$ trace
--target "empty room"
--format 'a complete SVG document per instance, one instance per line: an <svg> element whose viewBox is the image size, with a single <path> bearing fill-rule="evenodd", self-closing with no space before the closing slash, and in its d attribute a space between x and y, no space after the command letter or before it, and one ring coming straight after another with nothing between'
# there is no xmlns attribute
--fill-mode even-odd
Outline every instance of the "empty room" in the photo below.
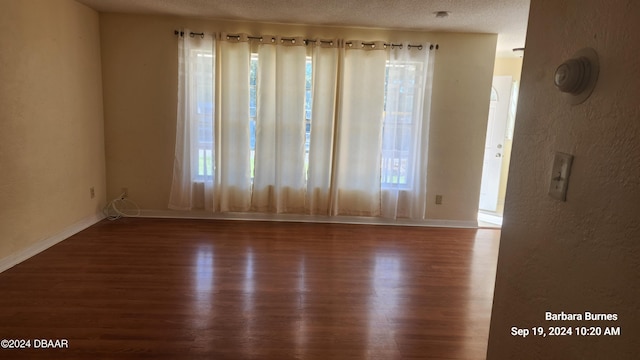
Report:
<svg viewBox="0 0 640 360"><path fill-rule="evenodd" d="M640 120L640 46L640 5L632 1L565 0L417 1L352 0L337 2L236 0L0 0L0 299L0 359L636 359L640 336Z"/></svg>

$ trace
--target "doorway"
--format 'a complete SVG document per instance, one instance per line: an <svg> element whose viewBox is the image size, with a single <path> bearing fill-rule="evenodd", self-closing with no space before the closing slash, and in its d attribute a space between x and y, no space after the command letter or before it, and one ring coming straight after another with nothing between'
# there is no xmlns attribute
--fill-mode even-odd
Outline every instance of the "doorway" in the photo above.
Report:
<svg viewBox="0 0 640 360"><path fill-rule="evenodd" d="M508 169L511 146L511 138L517 98L517 84L513 80L512 76L494 76L492 85L488 120L484 154L478 217L479 222L497 226L501 226L504 203L504 194L506 190L506 176Z"/></svg>

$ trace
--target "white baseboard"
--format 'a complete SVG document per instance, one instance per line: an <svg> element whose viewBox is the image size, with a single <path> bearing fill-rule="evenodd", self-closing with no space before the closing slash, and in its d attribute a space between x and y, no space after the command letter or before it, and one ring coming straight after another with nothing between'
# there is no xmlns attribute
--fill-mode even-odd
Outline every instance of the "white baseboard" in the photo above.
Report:
<svg viewBox="0 0 640 360"><path fill-rule="evenodd" d="M37 242L28 247L18 251L10 255L0 259L0 273L32 257L54 245L91 226L104 219L104 215L101 212L87 217L67 227L58 233Z"/></svg>
<svg viewBox="0 0 640 360"><path fill-rule="evenodd" d="M349 224L387 225L408 226L438 227L457 228L478 228L478 221L446 220L429 219L420 221L416 220L401 219L397 220L373 217L341 216L297 215L289 214L240 213L215 213L204 211L151 210L141 210L140 217L151 218L166 218L199 219L236 220L255 221L275 221L298 222L330 223Z"/></svg>

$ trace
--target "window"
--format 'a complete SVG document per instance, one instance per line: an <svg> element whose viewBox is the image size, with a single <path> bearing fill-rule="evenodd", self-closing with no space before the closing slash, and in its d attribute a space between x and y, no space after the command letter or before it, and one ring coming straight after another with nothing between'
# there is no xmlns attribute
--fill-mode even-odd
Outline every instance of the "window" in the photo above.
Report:
<svg viewBox="0 0 640 360"><path fill-rule="evenodd" d="M259 57L257 53L251 53L250 72L250 143L251 155L250 159L251 167L250 173L252 178L254 177L255 161L256 128L257 106L257 77L259 61ZM307 56L305 70L305 157L305 175L308 169L310 141L312 102L312 58Z"/></svg>
<svg viewBox="0 0 640 360"><path fill-rule="evenodd" d="M192 50L193 56L196 60L192 64L195 76L191 80L195 84L196 104L195 113L197 117L197 132L198 166L197 176L202 180L213 178L213 115L214 111L213 96L213 74L211 70L213 66L213 54L209 52L201 50Z"/></svg>
<svg viewBox="0 0 640 360"><path fill-rule="evenodd" d="M413 62L393 63L387 62L386 68L385 91L385 110L383 128L383 135L381 165L381 180L383 187L394 187L407 188L412 186L411 181L412 177L415 137L419 129L415 127L418 122L416 116L421 116L421 112L415 105L416 96L420 96L422 85L420 76L422 63Z"/></svg>
<svg viewBox="0 0 640 360"><path fill-rule="evenodd" d="M257 101L257 82L258 60L258 54L252 52L251 56L250 67L250 97L249 101L250 111L249 110L250 118L250 170L251 178L254 179L255 163L255 156L256 134Z"/></svg>
<svg viewBox="0 0 640 360"><path fill-rule="evenodd" d="M311 122L312 116L312 61L311 57L307 57L306 61L305 72L305 176L308 176L309 157L310 141Z"/></svg>
<svg viewBox="0 0 640 360"><path fill-rule="evenodd" d="M421 86L419 74L421 63L413 63L391 64L387 61L385 85L385 110L383 128L383 144L381 162L381 180L384 187L411 187L412 150L414 127L414 95ZM194 80L197 85L198 149L198 177L202 179L211 179L213 175L213 95L210 85L213 81L211 72L206 67L212 66L212 55L199 50L194 50L199 61L195 62L196 67ZM250 151L251 177L254 177L257 104L257 75L259 58L257 53L252 53L250 64ZM307 56L305 79L305 175L308 170L312 113L312 58Z"/></svg>

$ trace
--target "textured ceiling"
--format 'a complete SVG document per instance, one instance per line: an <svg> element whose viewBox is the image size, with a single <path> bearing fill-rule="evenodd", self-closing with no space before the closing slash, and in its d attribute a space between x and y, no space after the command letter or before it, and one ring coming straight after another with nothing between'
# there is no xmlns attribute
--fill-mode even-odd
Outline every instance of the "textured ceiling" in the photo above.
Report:
<svg viewBox="0 0 640 360"><path fill-rule="evenodd" d="M326 0L320 1L302 0L115 0L76 0L100 12L108 12L177 15L181 16L220 19L302 24L367 27L432 31L498 33L498 56L513 56L512 48L524 47L529 9L529 0ZM434 12L443 10L451 12L448 18L436 18Z"/></svg>

